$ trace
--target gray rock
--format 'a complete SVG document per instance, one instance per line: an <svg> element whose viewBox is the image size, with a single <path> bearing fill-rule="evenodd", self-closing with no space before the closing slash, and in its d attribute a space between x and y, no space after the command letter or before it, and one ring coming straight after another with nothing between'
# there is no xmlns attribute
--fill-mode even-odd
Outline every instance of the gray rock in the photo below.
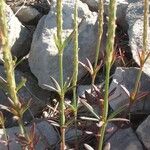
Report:
<svg viewBox="0 0 150 150"><path fill-rule="evenodd" d="M109 143L110 147L110 150L143 150L142 146L136 135L132 129L133 128L128 128L124 129L118 129L111 135L110 139L107 140L106 143Z"/></svg>
<svg viewBox="0 0 150 150"><path fill-rule="evenodd" d="M42 122L36 124L36 128L35 132L36 134L39 138L39 140L35 147L36 150L40 150L44 149L49 148L53 145L57 143L59 138L58 139L58 135L54 128L51 124L46 121L42 121ZM19 127L13 127L11 128L7 128L6 131L10 141L9 146L10 150L20 150L22 149L19 143L17 143L16 136L17 133L18 135L20 131ZM0 141L5 140L4 138L4 134L3 129L0 129ZM1 142L0 149L3 150L7 150L7 147L2 143ZM26 129L29 134L30 134L30 130L31 126L27 126Z"/></svg>
<svg viewBox="0 0 150 150"><path fill-rule="evenodd" d="M84 3L86 3L91 11L94 11L98 12L98 0L80 0Z"/></svg>
<svg viewBox="0 0 150 150"><path fill-rule="evenodd" d="M22 7L18 6L16 7L12 7L13 12L16 13L17 12L16 16L21 22L28 23L38 18L39 18L40 14L36 9L30 6L24 6Z"/></svg>
<svg viewBox="0 0 150 150"><path fill-rule="evenodd" d="M150 116L148 116L146 120L143 120L145 121L141 123L143 124L140 124L136 131L137 134L139 138L146 148L147 149L149 150L150 148L150 137L149 139L150 135L150 129L149 131L150 125Z"/></svg>
<svg viewBox="0 0 150 150"><path fill-rule="evenodd" d="M91 85L79 85L79 87L77 89L77 95L81 97L85 97L85 92L86 90L89 94L91 91Z"/></svg>
<svg viewBox="0 0 150 150"><path fill-rule="evenodd" d="M122 26L124 30L127 30L128 26L126 20L125 21L126 14L126 10L128 5L128 1L126 0L117 0L117 23L121 26ZM89 6L90 10L98 12L98 0L80 0L85 3ZM104 0L104 13L107 17L109 14L109 0Z"/></svg>
<svg viewBox="0 0 150 150"><path fill-rule="evenodd" d="M42 89L38 86L37 81L33 78L31 74L26 74L16 70L15 73L16 81L17 85L21 80L22 76L23 77L27 79L26 85L20 89L18 93L19 97L22 102L26 102L30 100L31 100L31 104L28 112L26 113L25 114L24 119L25 121L29 121L30 120L32 115L37 115L43 108L49 100L51 95L52 94L48 91ZM10 104L6 96L4 88L0 86L0 104L7 106L11 105ZM5 80L5 75L3 66L0 66L0 76L2 76ZM10 119L5 120L8 121L8 125L11 126L12 126L13 121L12 121L7 113L5 117ZM6 123L7 125L7 122Z"/></svg>
<svg viewBox="0 0 150 150"><path fill-rule="evenodd" d="M29 30L20 23L20 22L16 17L8 5L6 5L7 17L8 21L8 25L9 31L8 29L9 38L9 42L11 49L12 54L17 57L22 57L26 55L29 51L31 42L31 36ZM0 44L0 57L2 60L2 48Z"/></svg>
<svg viewBox="0 0 150 150"><path fill-rule="evenodd" d="M71 128L67 130L66 133L66 141L71 141L76 139L76 129ZM77 133L78 139L83 133L83 131L77 129Z"/></svg>
<svg viewBox="0 0 150 150"><path fill-rule="evenodd" d="M126 14L126 19L129 26L128 32L129 36L129 41L130 45L134 60L139 64L140 64L139 57L138 53L142 53L141 52L143 48L143 11L144 13L143 6L143 2L139 0L137 1L131 1L133 2L129 4ZM150 76L150 57L149 57L146 62L144 66L143 70L146 74ZM147 50L150 50L149 48L150 44L150 41L148 41L148 45ZM150 30L148 30L148 36L150 39Z"/></svg>
<svg viewBox="0 0 150 150"><path fill-rule="evenodd" d="M53 85L50 80L50 76L54 77L57 81L59 81L59 77L58 56L58 51L54 42L54 34L56 34L56 11L55 2L52 6L52 9L47 16L44 16L40 21L34 34L30 53L29 58L29 63L32 73L37 77L39 84L42 88L46 88L43 84ZM93 13L89 10L87 5L79 1L79 7L78 11L79 13L78 22L81 22L82 18L83 20L79 28L79 60L84 63L86 63L86 58L87 58L92 62L94 61L95 53L96 42L97 32L97 26L96 22L97 18L97 14ZM64 0L63 3L63 38L66 38L72 32L73 28L73 16L74 4L73 2L68 0ZM65 49L64 52L64 80L66 80L69 76L69 78L72 76L73 66L72 67L73 61L73 41L71 41ZM86 71L82 66L79 66L79 70L78 79L80 79L85 75ZM103 37L101 49L102 51L104 48L105 42L105 38ZM106 31L105 29L104 32Z"/></svg>
<svg viewBox="0 0 150 150"><path fill-rule="evenodd" d="M139 69L137 68L132 67L130 68L118 67L115 72L112 82L110 86L110 91L111 91L116 88L115 92L110 96L109 101L110 106L115 110L124 105L129 104L129 96L127 95L131 94L132 91L135 85L136 76L137 76ZM140 99L134 103L131 109L131 112L139 112L144 111L145 113L149 113L150 111L150 106L149 95L147 95L147 96ZM150 84L149 83L150 79L147 75L143 73L140 82L140 91L138 92L149 92L150 88Z"/></svg>

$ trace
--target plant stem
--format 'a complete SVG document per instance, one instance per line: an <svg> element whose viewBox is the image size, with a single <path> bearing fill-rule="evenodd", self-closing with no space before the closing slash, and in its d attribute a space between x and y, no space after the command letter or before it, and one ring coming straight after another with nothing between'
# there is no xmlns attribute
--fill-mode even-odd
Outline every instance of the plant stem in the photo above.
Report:
<svg viewBox="0 0 150 150"><path fill-rule="evenodd" d="M109 92L109 87L110 71L111 67L113 58L114 42L115 32L116 27L115 23L116 17L116 11L117 7L116 4L116 0L110 0L109 9L109 14L108 29L108 33L106 49L106 71L105 84L105 88L104 105L104 110L102 116L102 120L103 124L101 128L100 129L100 137L99 141L98 150L102 150L104 138L106 128L107 124L108 108Z"/></svg>
<svg viewBox="0 0 150 150"><path fill-rule="evenodd" d="M144 0L144 12L143 27L143 49L139 59L140 59L140 69L137 76L135 83L134 89L132 94L130 98L130 103L134 103L135 102L139 87L140 80L142 75L144 63L145 63L145 60L147 56L146 55L148 43L148 34L149 18L148 16L149 12L149 0Z"/></svg>
<svg viewBox="0 0 150 150"><path fill-rule="evenodd" d="M149 14L148 16L149 12L149 0L144 0L144 14L143 29L143 50L146 51L147 51L147 48L148 44L147 46L148 40L148 32L149 20L149 16L148 18Z"/></svg>
<svg viewBox="0 0 150 150"><path fill-rule="evenodd" d="M60 149L63 150L65 149L65 114L64 109L65 111L64 100L64 96L63 93L60 97L60 110L61 120L60 124L61 130L60 128L61 134L61 142Z"/></svg>
<svg viewBox="0 0 150 150"><path fill-rule="evenodd" d="M100 51L100 47L103 31L103 15L104 9L103 0L99 0L99 4L98 8L99 6L98 12L99 10L98 15L98 35L96 49L95 61L94 68L94 72L92 80L92 85L94 85L97 72L96 70L98 63L99 55Z"/></svg>
<svg viewBox="0 0 150 150"><path fill-rule="evenodd" d="M20 104L19 100L17 96L16 85L14 71L14 64L15 66L13 59L12 60L11 49L9 43L8 30L6 14L6 10L5 9L6 5L4 1L5 0L0 0L0 25L1 29L0 31L1 35L1 39L3 51L4 66L6 71L7 88L11 99L13 102L13 107L15 107L16 111L19 112L20 110ZM20 122L21 121L18 121L19 126L20 126L20 130L22 134L23 136L24 134L24 130L23 132L24 127L23 122L21 125ZM20 120L21 118L18 119Z"/></svg>
<svg viewBox="0 0 150 150"><path fill-rule="evenodd" d="M62 16L62 0L57 0L57 37L59 41L59 45L62 45L62 23L63 25ZM61 51L62 52L62 50L60 50L60 47L59 49L59 53Z"/></svg>
<svg viewBox="0 0 150 150"><path fill-rule="evenodd" d="M60 122L61 140L60 149L63 150L65 149L65 112L64 95L65 95L64 90L63 72L63 49L64 51L62 44L63 44L62 41L62 26L63 22L62 17L62 0L57 0L57 37L59 45L58 49L59 57L58 55L59 59L59 77L61 90L60 95Z"/></svg>
<svg viewBox="0 0 150 150"><path fill-rule="evenodd" d="M72 83L74 88L73 89L73 104L75 108L77 107L77 103L76 90L77 83L78 71L78 27L77 18L78 14L77 5L77 0L75 0L75 4L74 15L74 29L75 33L74 36L75 34L74 39L74 46L73 55L74 53L73 62L73 83Z"/></svg>
<svg viewBox="0 0 150 150"><path fill-rule="evenodd" d="M76 92L77 85L78 69L78 49L79 51L78 44L78 24L77 20L78 14L78 0L75 0L74 9L74 32L75 30L74 37L74 42L73 57L73 84L72 82L73 88L73 99L74 115L75 124L76 134L76 149L78 149L78 142L77 127L77 116L78 104Z"/></svg>

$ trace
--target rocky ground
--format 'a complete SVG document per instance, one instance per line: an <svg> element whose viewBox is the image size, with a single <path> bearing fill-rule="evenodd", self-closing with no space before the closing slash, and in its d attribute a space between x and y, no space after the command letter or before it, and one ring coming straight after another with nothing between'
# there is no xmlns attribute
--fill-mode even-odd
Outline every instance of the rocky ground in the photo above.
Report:
<svg viewBox="0 0 150 150"><path fill-rule="evenodd" d="M59 73L58 64L58 52L54 42L54 35L56 32L56 0L11 0L7 0L7 13L9 29L9 39L13 57L17 57L18 61L22 60L15 70L16 80L17 84L22 77L27 78L27 83L19 92L19 97L21 101L26 101L31 100L31 105L29 110L24 117L24 121L27 126L27 130L30 131L32 122L36 122L36 132L40 139L37 144L36 150L49 149L59 149L60 136L58 126L58 109L57 95L44 84L51 85L50 75L58 80ZM139 59L138 54L142 49L143 6L142 0L118 0L117 13L117 27L115 41L115 47L116 59L111 71L112 78L111 78L109 103L110 107L110 113L125 105L129 105L129 97L133 89L139 68ZM150 132L149 128L150 124L150 103L149 99L150 83L150 58L148 58L144 66L143 72L140 83L140 87L138 95L138 99L130 109L130 122L117 122L108 124L105 140L105 150L150 150ZM79 3L79 15L78 19L79 25L79 60L86 64L86 57L94 64L94 60L97 35L97 24L98 0L81 0ZM88 149L89 145L96 149L98 127L96 126L95 122L91 120L86 121L82 118L92 116L84 106L80 106L78 115L79 123L78 132L80 149ZM89 104L100 114L98 99L103 98L103 92L96 88L99 93L98 97L95 93L91 93L90 77L83 67L79 65L78 87L78 91L79 100L86 99ZM72 32L73 10L74 3L70 0L63 0L64 7L63 14L64 25L63 38L67 37ZM16 142L16 134L19 130L12 116L8 112L4 112L6 119L7 132L10 139L10 150L19 150L20 146ZM72 40L64 50L64 79L66 80L72 75L73 45ZM102 61L105 52L107 25L108 8L109 0L104 0L104 20L102 41L100 49L100 58ZM73 148L75 136L75 131L73 126L66 131L67 149ZM6 95L5 85L0 85L0 104L9 106ZM97 87L103 87L103 82L105 78L105 67L104 64L97 76ZM0 80L5 80L2 55L2 51L0 48ZM66 94L66 102L70 103L71 97L71 93ZM3 130L0 128L0 140L3 141L4 135ZM68 110L66 113L67 119L71 119L72 115ZM7 149L5 145L1 141L0 149ZM122 112L121 117L125 117L126 112Z"/></svg>

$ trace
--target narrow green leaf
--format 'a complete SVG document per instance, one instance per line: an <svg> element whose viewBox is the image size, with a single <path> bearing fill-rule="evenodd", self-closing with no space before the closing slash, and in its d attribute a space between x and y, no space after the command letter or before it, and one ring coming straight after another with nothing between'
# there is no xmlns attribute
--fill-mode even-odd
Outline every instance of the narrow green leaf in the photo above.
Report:
<svg viewBox="0 0 150 150"><path fill-rule="evenodd" d="M18 61L16 60L15 62L14 69L21 63L22 63L25 58L24 57Z"/></svg>
<svg viewBox="0 0 150 150"><path fill-rule="evenodd" d="M53 87L49 85L45 84L42 85L47 88L51 91L54 91L58 93L59 95L60 93L60 91Z"/></svg>
<svg viewBox="0 0 150 150"><path fill-rule="evenodd" d="M91 71L90 68L83 63L79 61L79 65L80 63L92 76L93 71L92 73L92 69Z"/></svg>
<svg viewBox="0 0 150 150"><path fill-rule="evenodd" d="M53 84L57 90L57 91L61 91L60 85L58 83L54 78L50 76L50 78Z"/></svg>
<svg viewBox="0 0 150 150"><path fill-rule="evenodd" d="M59 42L57 37L54 33L54 41L57 48L59 51L60 47Z"/></svg>
<svg viewBox="0 0 150 150"><path fill-rule="evenodd" d="M93 114L96 118L100 120L99 116L95 113L93 107L88 104L85 100L80 99L81 103Z"/></svg>
<svg viewBox="0 0 150 150"><path fill-rule="evenodd" d="M83 116L81 116L80 119L85 120L94 121L98 122L99 120L100 119L94 118Z"/></svg>
<svg viewBox="0 0 150 150"><path fill-rule="evenodd" d="M31 102L31 100L30 100L26 103L22 104L21 109L21 113L22 117L23 115L27 110L28 109L29 109Z"/></svg>
<svg viewBox="0 0 150 150"><path fill-rule="evenodd" d="M130 122L130 120L125 118L114 118L112 119L108 119L107 122L118 121Z"/></svg>
<svg viewBox="0 0 150 150"><path fill-rule="evenodd" d="M112 119L122 112L127 108L128 104L123 106L122 106L117 109L117 110L110 114L108 118L109 120Z"/></svg>
<svg viewBox="0 0 150 150"><path fill-rule="evenodd" d="M85 143L84 146L86 150L94 150L91 146Z"/></svg>
<svg viewBox="0 0 150 150"><path fill-rule="evenodd" d="M26 78L22 77L21 81L20 82L17 86L16 88L16 92L18 92L24 85L25 87L25 84L27 80Z"/></svg>
<svg viewBox="0 0 150 150"><path fill-rule="evenodd" d="M93 66L92 65L88 58L86 58L86 59L88 63L88 65L92 73L94 72Z"/></svg>

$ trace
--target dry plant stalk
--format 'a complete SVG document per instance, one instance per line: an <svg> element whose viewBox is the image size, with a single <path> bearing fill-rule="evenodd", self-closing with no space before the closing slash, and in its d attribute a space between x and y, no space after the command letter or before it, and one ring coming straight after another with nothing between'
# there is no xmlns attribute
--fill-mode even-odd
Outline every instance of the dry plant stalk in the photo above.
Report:
<svg viewBox="0 0 150 150"><path fill-rule="evenodd" d="M116 0L110 0L109 7L109 16L108 27L108 31L106 50L106 63L105 61L106 67L105 83L105 87L104 104L104 108L102 114L102 119L100 125L102 122L102 125L99 132L100 136L99 141L98 150L102 150L104 137L107 124L108 110L108 104L109 92L109 88L110 72L111 66L113 61L114 45L115 32L116 26L115 21L116 23L116 11L117 7Z"/></svg>

